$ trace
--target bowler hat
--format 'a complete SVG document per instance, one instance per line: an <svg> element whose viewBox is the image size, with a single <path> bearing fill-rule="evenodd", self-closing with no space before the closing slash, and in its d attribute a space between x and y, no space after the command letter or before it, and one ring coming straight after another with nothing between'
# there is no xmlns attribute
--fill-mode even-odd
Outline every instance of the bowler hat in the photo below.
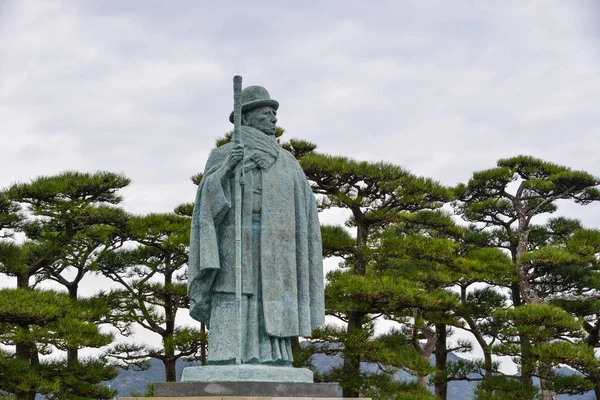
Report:
<svg viewBox="0 0 600 400"><path fill-rule="evenodd" d="M268 106L272 107L274 110L278 110L279 104L276 100L271 99L269 93L264 87L260 86L249 86L242 90L241 95L242 109L242 113L261 107ZM233 124L233 111L230 115L229 119Z"/></svg>

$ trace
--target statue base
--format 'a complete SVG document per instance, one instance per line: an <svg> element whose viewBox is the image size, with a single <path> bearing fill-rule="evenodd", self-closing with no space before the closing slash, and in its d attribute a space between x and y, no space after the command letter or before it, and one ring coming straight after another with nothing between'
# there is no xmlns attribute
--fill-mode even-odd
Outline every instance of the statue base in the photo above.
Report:
<svg viewBox="0 0 600 400"><path fill-rule="evenodd" d="M261 398L260 400L302 397L306 399L315 398L322 400L326 398L338 398L340 394L339 385L335 383L314 383L313 373L310 369L247 364L240 365L216 365L189 367L184 368L181 378L181 382L163 382L154 384L154 398L167 399L180 397L209 400L221 400L226 397L232 399L247 400L253 398Z"/></svg>
<svg viewBox="0 0 600 400"><path fill-rule="evenodd" d="M154 383L154 397L164 399L182 397L193 399L220 400L225 398L232 399L237 397L241 400L256 398L262 400L270 399L296 398L301 397L305 399L317 398L324 400L323 398L340 398L340 391L338 383L297 383L275 382L183 382L173 383Z"/></svg>
<svg viewBox="0 0 600 400"><path fill-rule="evenodd" d="M245 364L239 365L215 365L188 367L184 368L181 378L181 382L274 382L297 383L314 383L313 373L310 369L302 368L284 367L261 365Z"/></svg>

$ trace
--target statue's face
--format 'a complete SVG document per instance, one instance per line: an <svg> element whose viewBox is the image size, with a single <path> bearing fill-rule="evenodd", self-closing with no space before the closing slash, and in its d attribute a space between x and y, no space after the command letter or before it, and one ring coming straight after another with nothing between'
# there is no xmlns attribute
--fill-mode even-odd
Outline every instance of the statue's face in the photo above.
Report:
<svg viewBox="0 0 600 400"><path fill-rule="evenodd" d="M264 106L250 111L244 114L243 119L244 124L255 128L259 130L268 135L275 135L276 124L277 120L276 116L276 112L273 108L269 106Z"/></svg>

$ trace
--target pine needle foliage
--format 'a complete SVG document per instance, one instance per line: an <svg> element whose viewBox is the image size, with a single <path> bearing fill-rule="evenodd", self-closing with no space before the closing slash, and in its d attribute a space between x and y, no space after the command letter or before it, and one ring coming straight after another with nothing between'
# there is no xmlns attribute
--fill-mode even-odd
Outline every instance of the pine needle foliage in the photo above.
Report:
<svg viewBox="0 0 600 400"><path fill-rule="evenodd" d="M103 275L118 283L120 288L107 293L107 297L113 299L115 306L113 311L118 319L124 318L161 337L162 347L154 347L130 343L121 343L108 350L108 354L126 367L145 368L147 359L154 358L161 360L164 364L167 381L176 381L176 361L181 358L194 358L201 346L206 345L206 334L197 329L176 326L175 319L180 309L189 308L185 269L188 259L188 249L191 220L187 215L187 204L178 207L179 213L152 214L130 217L127 226L128 237L136 245L108 253L100 259L99 270Z"/></svg>
<svg viewBox="0 0 600 400"><path fill-rule="evenodd" d="M494 247L506 250L512 262L512 283L504 283L511 293L511 309L498 309L493 314L499 322L497 333L504 343L495 348L514 355L522 368L521 383L533 390L533 376L541 377L543 396L550 398L560 385L555 385L553 366L558 365L550 350L562 340L561 347L573 346L573 353L563 349L567 354L582 354L576 350L583 331L589 323L582 325L581 317L547 303L579 299L596 291L595 280L596 261L592 253L582 254L569 250L577 242L573 236L594 236L589 232L585 232L578 221L563 218L549 218L557 209L560 200L585 205L600 200L599 178L583 171L578 171L530 156L520 155L499 160L496 167L474 173L468 183L458 185L455 189L457 200L453 203L455 211L467 221L474 224L473 228L487 235L486 243L480 242L480 247ZM493 393L491 381L482 386ZM571 360L575 365L586 360L585 356L580 360ZM504 385L512 382L495 379Z"/></svg>

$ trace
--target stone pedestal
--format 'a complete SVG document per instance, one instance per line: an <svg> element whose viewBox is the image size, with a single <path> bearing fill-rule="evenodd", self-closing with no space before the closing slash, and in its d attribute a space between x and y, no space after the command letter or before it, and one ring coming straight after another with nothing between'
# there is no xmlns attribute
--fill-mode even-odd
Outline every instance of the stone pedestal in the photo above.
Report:
<svg viewBox="0 0 600 400"><path fill-rule="evenodd" d="M277 382L181 382L177 383L155 383L154 390L154 395L160 397L263 397L282 397L327 398L337 398L339 395L339 386L335 383L299 383Z"/></svg>
<svg viewBox="0 0 600 400"><path fill-rule="evenodd" d="M190 397L186 396L182 397L164 397L152 397L153 400L341 400L338 397L334 398L326 398L298 397L258 397L236 396L222 396L200 397ZM127 398L119 398L119 400L147 400L147 397L129 397ZM344 398L344 400L372 400L369 398Z"/></svg>
<svg viewBox="0 0 600 400"><path fill-rule="evenodd" d="M340 390L338 383L313 383L313 372L307 369L258 365L233 365L229 366L216 366L188 367L184 369L181 382L154 383L154 399L159 400L293 400L339 400ZM122 398L122 400L137 400L137 398Z"/></svg>

